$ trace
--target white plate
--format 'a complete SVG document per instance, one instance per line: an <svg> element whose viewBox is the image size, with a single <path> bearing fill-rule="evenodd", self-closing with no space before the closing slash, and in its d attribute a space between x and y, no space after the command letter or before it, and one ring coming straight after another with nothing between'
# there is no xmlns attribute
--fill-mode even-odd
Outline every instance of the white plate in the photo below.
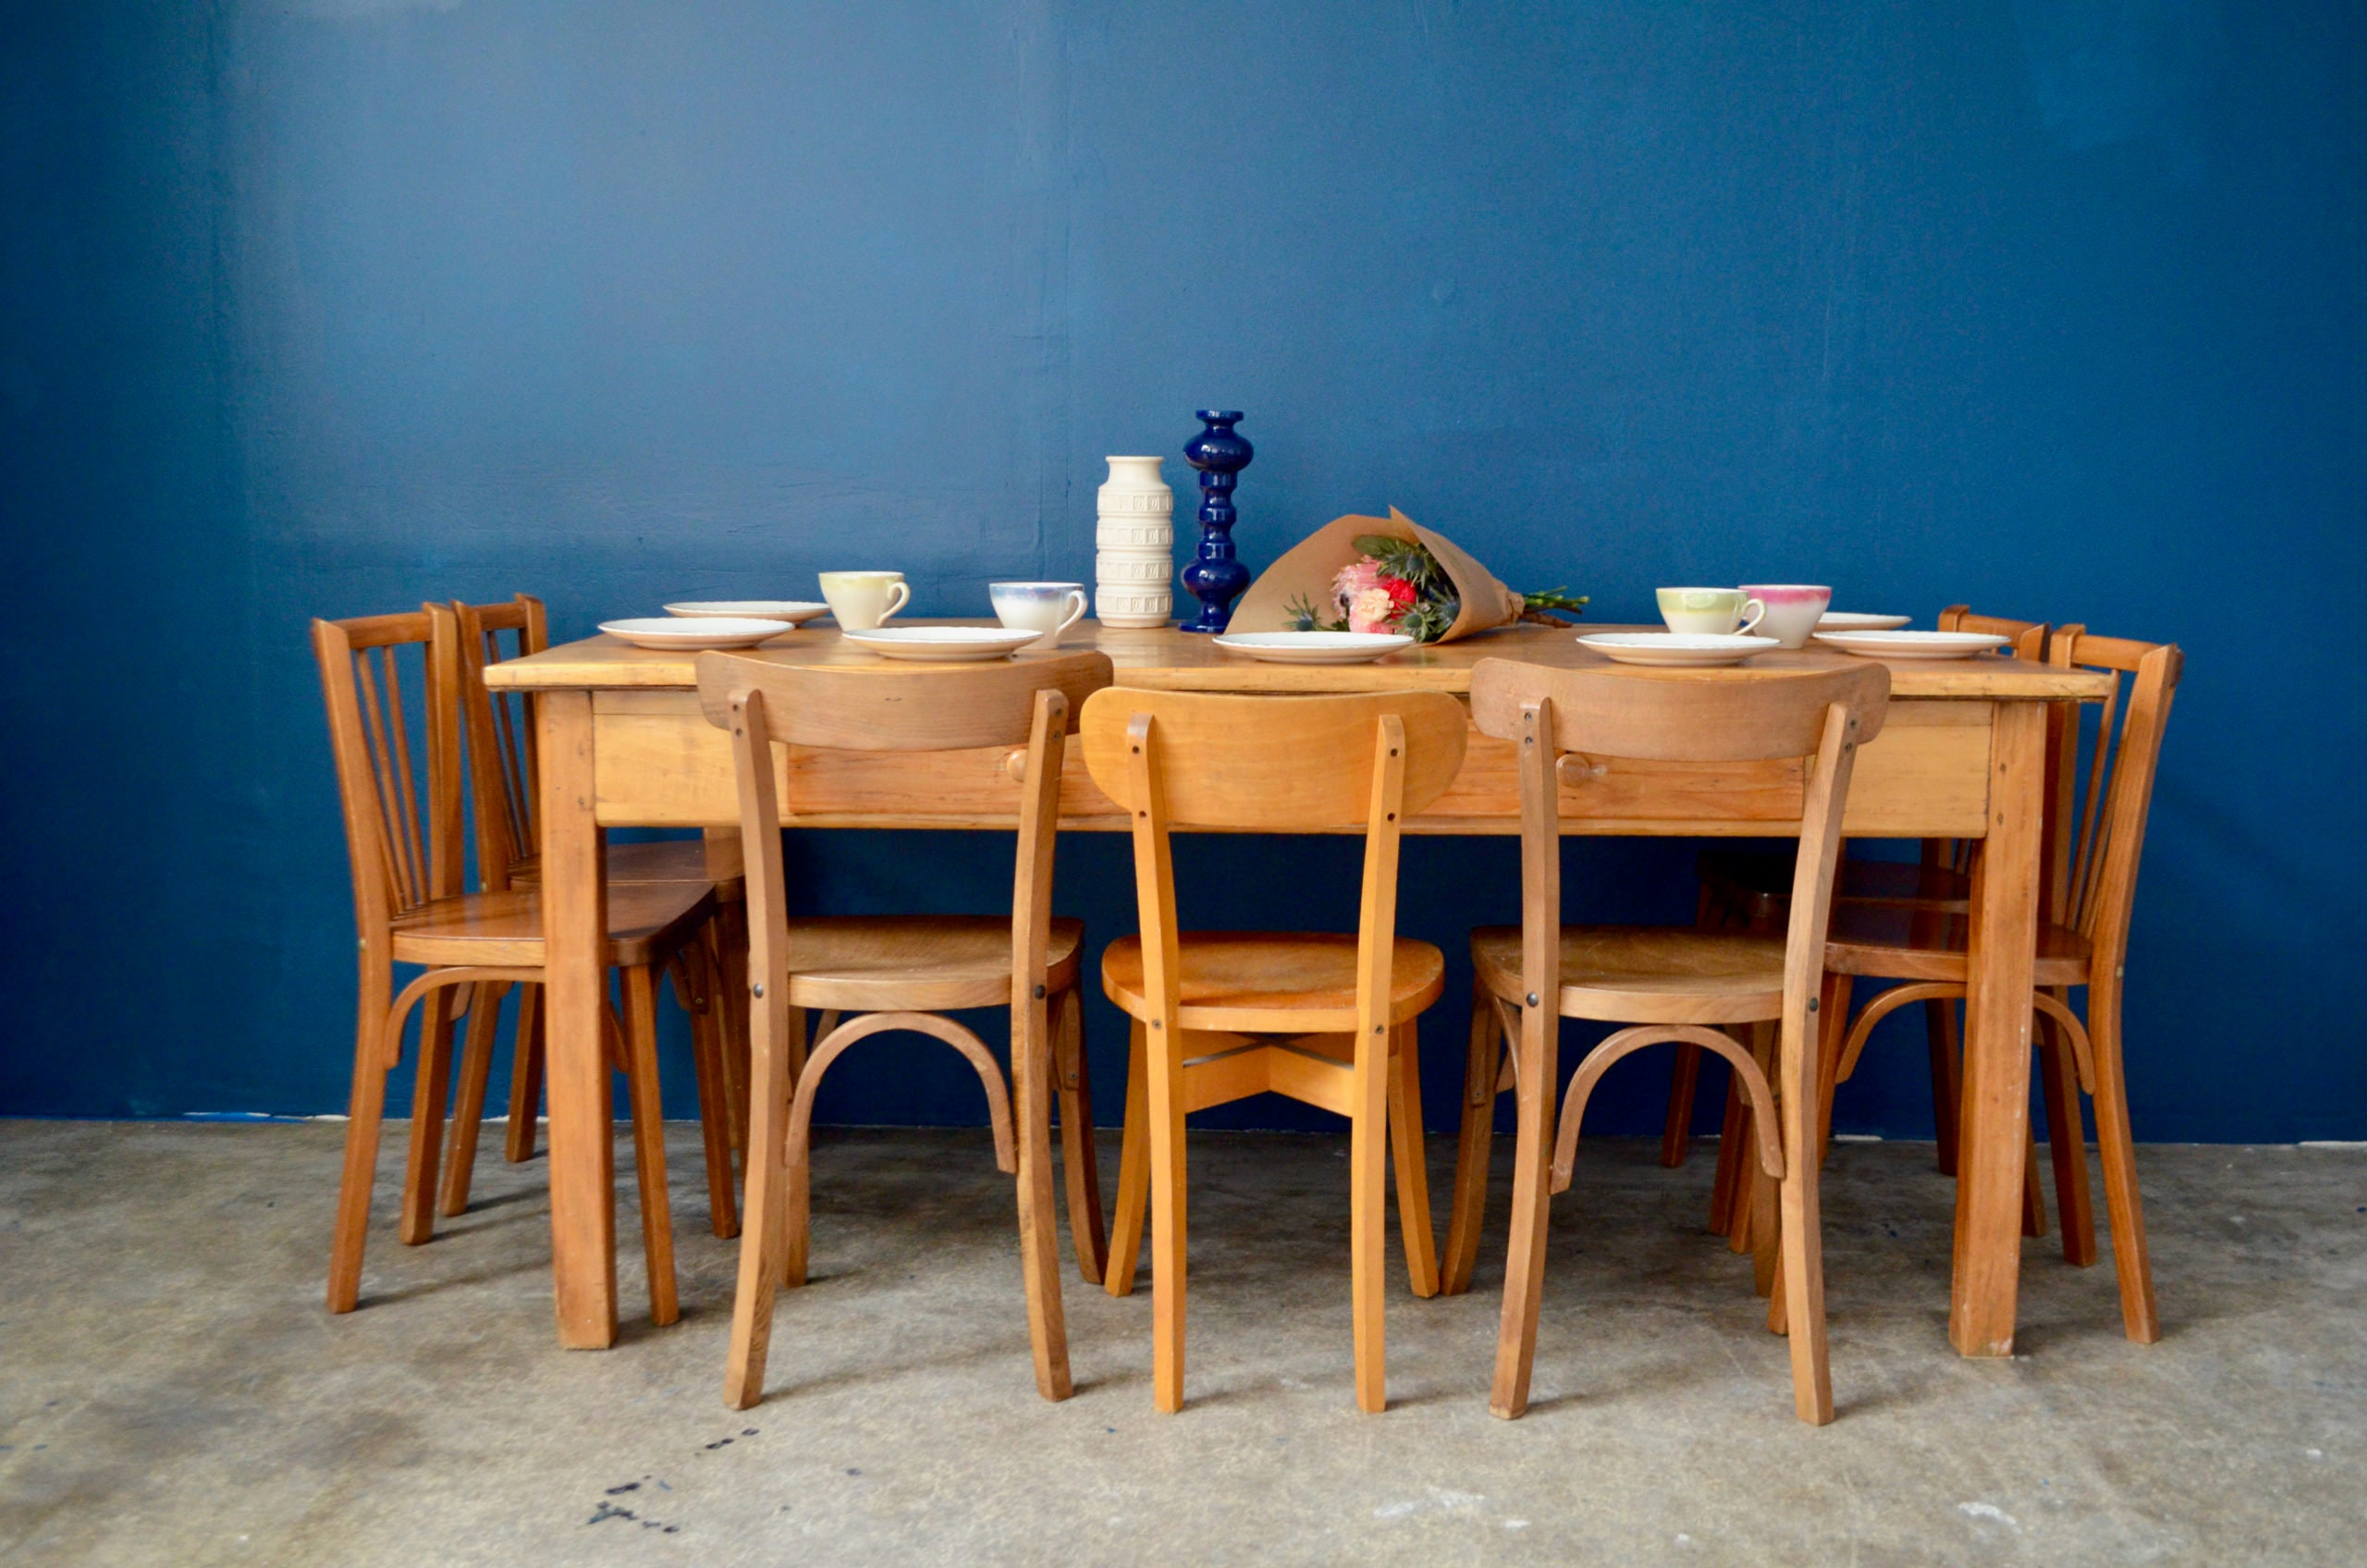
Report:
<svg viewBox="0 0 2367 1568"><path fill-rule="evenodd" d="M1820 631L1814 637L1815 643L1864 657L1934 660L1960 659L2006 646L2010 640L2003 636L1981 633L1941 631L1866 631L1835 632Z"/></svg>
<svg viewBox="0 0 2367 1568"><path fill-rule="evenodd" d="M920 626L913 627L885 627L865 631L842 631L843 640L873 654L891 658L934 662L978 662L1009 656L1040 638L1036 631L959 626Z"/></svg>
<svg viewBox="0 0 2367 1568"><path fill-rule="evenodd" d="M663 606L668 616L698 619L725 618L764 619L796 625L829 613L828 605L820 602L756 600L753 601L701 601L668 604Z"/></svg>
<svg viewBox="0 0 2367 1568"><path fill-rule="evenodd" d="M667 651L745 648L787 633L792 628L777 619L712 617L708 618L637 618L602 623L597 630L640 648Z"/></svg>
<svg viewBox="0 0 2367 1568"><path fill-rule="evenodd" d="M1893 630L1907 626L1912 618L1908 616L1828 611L1820 618L1815 630L1819 632L1842 631L1877 631Z"/></svg>
<svg viewBox="0 0 2367 1568"><path fill-rule="evenodd" d="M1776 638L1747 634L1706 634L1655 632L1588 634L1576 638L1579 644L1595 650L1622 664L1665 668L1703 668L1736 665L1757 655L1778 649L1782 645Z"/></svg>
<svg viewBox="0 0 2367 1568"><path fill-rule="evenodd" d="M1407 634L1325 631L1284 631L1281 632L1224 634L1211 639L1217 647L1268 662L1331 665L1367 662L1414 645L1416 640Z"/></svg>

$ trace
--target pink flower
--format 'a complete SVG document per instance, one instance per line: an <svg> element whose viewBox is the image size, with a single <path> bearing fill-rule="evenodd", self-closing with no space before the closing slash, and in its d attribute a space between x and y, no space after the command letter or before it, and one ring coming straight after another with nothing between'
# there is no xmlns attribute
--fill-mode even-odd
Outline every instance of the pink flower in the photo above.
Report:
<svg viewBox="0 0 2367 1568"><path fill-rule="evenodd" d="M1383 632L1389 631L1392 623L1401 611L1395 596L1385 587L1374 586L1359 591L1347 600L1346 611L1350 631L1355 632Z"/></svg>
<svg viewBox="0 0 2367 1568"><path fill-rule="evenodd" d="M1366 557L1341 570L1336 576L1332 588L1332 596L1343 614L1348 613L1348 606L1360 594L1379 587L1381 582L1381 570L1379 563L1371 557Z"/></svg>

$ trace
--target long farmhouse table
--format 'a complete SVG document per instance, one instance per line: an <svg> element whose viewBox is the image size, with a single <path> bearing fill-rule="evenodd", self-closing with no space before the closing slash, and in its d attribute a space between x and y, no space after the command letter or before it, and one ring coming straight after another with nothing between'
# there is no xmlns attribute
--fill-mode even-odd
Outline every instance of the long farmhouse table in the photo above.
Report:
<svg viewBox="0 0 2367 1568"><path fill-rule="evenodd" d="M1858 757L1844 827L1847 837L1981 839L1973 888L1950 1340L1966 1355L2010 1355L2015 1331L2029 1101L2033 955L2041 895L2042 782L2048 704L2103 699L2106 677L2001 657L1953 662L1895 661L1887 724ZM619 827L704 827L717 873L739 871L736 798L728 738L700 712L693 654L641 651L603 635L490 668L489 686L536 692L547 985L547 1087L556 1310L562 1345L605 1349L618 1330L611 1082L602 1044L605 828ZM1522 625L1355 667L1255 663L1174 629L1121 630L1085 621L1069 632L1064 649L1098 648L1111 658L1121 687L1274 693L1427 689L1466 694L1473 665L1493 655L1574 668L1603 662L1569 631ZM928 753L846 753L779 747L784 827L1012 828L1019 790L1002 749ZM1567 834L1769 837L1797 830L1800 781L1797 765L1642 764L1571 755L1562 766L1561 813ZM1408 832L1517 835L1519 818L1514 748L1474 731L1457 780ZM1122 831L1127 820L1094 785L1072 747L1062 782L1061 828ZM828 629L791 631L754 653L770 662L882 667ZM1816 650L1762 655L1747 668L1699 672L1700 679L1752 680L1754 672L1829 666L1852 656Z"/></svg>

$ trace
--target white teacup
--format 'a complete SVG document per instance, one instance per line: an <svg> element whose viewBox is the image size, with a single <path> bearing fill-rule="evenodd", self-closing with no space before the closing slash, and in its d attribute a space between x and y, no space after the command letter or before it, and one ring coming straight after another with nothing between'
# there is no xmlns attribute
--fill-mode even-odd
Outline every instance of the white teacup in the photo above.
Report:
<svg viewBox="0 0 2367 1568"><path fill-rule="evenodd" d="M908 604L911 593L900 571L835 571L817 574L820 589L840 628L845 631L870 631L881 625Z"/></svg>
<svg viewBox="0 0 2367 1568"><path fill-rule="evenodd" d="M1765 605L1739 588L1660 588L1655 592L1659 607L1669 631L1682 634L1722 635L1753 631L1766 612Z"/></svg>
<svg viewBox="0 0 2367 1568"><path fill-rule="evenodd" d="M1760 634L1775 637L1784 649L1804 649L1831 602L1832 591L1827 586L1785 584L1782 585L1743 585L1740 591L1763 604L1765 612L1758 628Z"/></svg>
<svg viewBox="0 0 2367 1568"><path fill-rule="evenodd" d="M990 598L997 617L1007 629L1036 631L1044 634L1027 647L1032 650L1047 650L1058 647L1061 634L1085 616L1089 598L1082 583L1063 582L1004 582L989 583Z"/></svg>

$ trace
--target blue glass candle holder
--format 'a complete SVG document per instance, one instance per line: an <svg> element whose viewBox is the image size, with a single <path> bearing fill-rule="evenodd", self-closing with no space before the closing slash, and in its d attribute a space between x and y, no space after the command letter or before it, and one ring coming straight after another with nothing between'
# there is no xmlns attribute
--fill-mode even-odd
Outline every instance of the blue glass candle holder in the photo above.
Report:
<svg viewBox="0 0 2367 1568"><path fill-rule="evenodd" d="M1206 428L1183 449L1186 461L1198 472L1202 498L1198 512L1201 533L1196 557L1179 575L1184 587L1201 602L1197 616L1181 627L1186 632L1221 633L1229 625L1233 602L1249 587L1252 574L1236 557L1231 531L1238 517L1232 499L1238 473L1254 459L1254 447L1232 427L1244 417L1241 411L1204 410L1195 412Z"/></svg>

